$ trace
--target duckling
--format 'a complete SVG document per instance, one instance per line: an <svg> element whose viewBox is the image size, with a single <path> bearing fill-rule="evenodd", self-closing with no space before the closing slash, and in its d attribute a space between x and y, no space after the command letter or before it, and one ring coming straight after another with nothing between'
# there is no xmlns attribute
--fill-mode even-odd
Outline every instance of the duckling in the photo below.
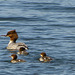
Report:
<svg viewBox="0 0 75 75"><path fill-rule="evenodd" d="M10 57L12 58L11 63L23 62L27 62L26 61L21 59L17 59L17 55L16 54L12 54Z"/></svg>
<svg viewBox="0 0 75 75"><path fill-rule="evenodd" d="M43 53L40 53L41 58L40 56L39 61L46 62L48 62L52 60L52 58L45 55L47 54L45 52L41 52Z"/></svg>
<svg viewBox="0 0 75 75"><path fill-rule="evenodd" d="M18 50L20 51L16 53L18 54L22 55L20 54L24 55L28 55L29 53L25 51L27 50L23 47L22 47Z"/></svg>

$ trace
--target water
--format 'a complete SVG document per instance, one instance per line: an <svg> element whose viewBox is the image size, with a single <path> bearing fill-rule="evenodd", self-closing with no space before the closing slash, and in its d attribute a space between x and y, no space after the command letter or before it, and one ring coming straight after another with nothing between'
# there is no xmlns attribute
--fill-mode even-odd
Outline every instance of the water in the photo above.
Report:
<svg viewBox="0 0 75 75"><path fill-rule="evenodd" d="M0 37L0 75L17 75L15 74L22 75L20 74L25 75L75 75L75 19L75 0L54 0L0 0L0 35L4 35L5 34L9 31L15 29L17 32L19 36L19 40L18 38L17 42L23 42L27 44L29 48L28 52L31 53L27 56L19 55L18 56L19 59L23 59L27 61L28 62L23 63L19 63L15 64L10 63L11 58L8 57L14 52L9 51L5 48L7 45L9 41L9 38L4 37ZM54 60L49 63L42 63L38 61L38 59L40 56L39 54L42 52L46 52L48 56L52 57Z"/></svg>

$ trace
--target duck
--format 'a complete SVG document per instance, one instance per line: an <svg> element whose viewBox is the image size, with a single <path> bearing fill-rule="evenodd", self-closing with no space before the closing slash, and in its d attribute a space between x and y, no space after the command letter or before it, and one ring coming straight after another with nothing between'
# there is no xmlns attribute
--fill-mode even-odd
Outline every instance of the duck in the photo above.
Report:
<svg viewBox="0 0 75 75"><path fill-rule="evenodd" d="M28 47L25 43L19 42L21 43L16 43L17 38L18 40L18 35L16 31L17 30L10 30L12 31L8 31L6 35L2 35L0 36L10 37L10 40L7 47L5 48L12 50L12 49L15 50L19 50L21 48L19 47L24 47L27 51Z"/></svg>
<svg viewBox="0 0 75 75"><path fill-rule="evenodd" d="M25 51L27 50L23 47L22 47L18 50L20 51L16 53L22 55L28 55L29 53Z"/></svg>
<svg viewBox="0 0 75 75"><path fill-rule="evenodd" d="M47 56L45 52L41 52L43 53L40 53L41 58L40 56L39 61L44 62L48 62L54 59L52 59L52 58Z"/></svg>
<svg viewBox="0 0 75 75"><path fill-rule="evenodd" d="M15 63L22 62L26 62L26 61L21 59L17 59L17 55L15 54L10 55L12 56L8 56L12 58L11 63Z"/></svg>

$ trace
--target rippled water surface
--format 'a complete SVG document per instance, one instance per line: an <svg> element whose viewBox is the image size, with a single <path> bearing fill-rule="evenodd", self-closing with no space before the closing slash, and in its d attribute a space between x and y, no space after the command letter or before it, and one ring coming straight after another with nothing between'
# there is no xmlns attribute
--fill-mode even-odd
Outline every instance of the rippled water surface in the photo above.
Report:
<svg viewBox="0 0 75 75"><path fill-rule="evenodd" d="M23 42L27 44L29 48L30 49L26 52L29 52L29 54L28 56L18 55L18 59L23 59L27 61L27 62L22 63L18 63L14 64L10 63L11 58L8 57L13 53L13 52L6 49L6 47L9 41L9 38L7 37L2 37L0 36L0 75L37 75L75 75L75 0L0 0L0 35L3 35L7 33L9 31L15 29L17 32L19 36L17 42ZM37 59L40 57L40 53L42 52L46 52L48 56L52 57L54 60L50 62L46 63L42 63Z"/></svg>

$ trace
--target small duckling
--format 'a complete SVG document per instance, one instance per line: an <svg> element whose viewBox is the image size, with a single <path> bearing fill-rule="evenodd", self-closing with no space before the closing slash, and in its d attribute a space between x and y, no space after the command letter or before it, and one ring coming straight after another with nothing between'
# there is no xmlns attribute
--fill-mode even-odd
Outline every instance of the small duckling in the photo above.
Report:
<svg viewBox="0 0 75 75"><path fill-rule="evenodd" d="M21 59L17 59L17 55L16 54L12 54L10 57L12 58L11 63L23 62L27 62L26 61Z"/></svg>
<svg viewBox="0 0 75 75"><path fill-rule="evenodd" d="M44 52L43 52L40 54L41 58L40 56L39 61L46 62L48 62L52 60L52 58L45 55L47 54Z"/></svg>
<svg viewBox="0 0 75 75"><path fill-rule="evenodd" d="M26 49L23 47L22 46L19 50L20 51L16 53L18 54L27 55L30 53L26 52Z"/></svg>

